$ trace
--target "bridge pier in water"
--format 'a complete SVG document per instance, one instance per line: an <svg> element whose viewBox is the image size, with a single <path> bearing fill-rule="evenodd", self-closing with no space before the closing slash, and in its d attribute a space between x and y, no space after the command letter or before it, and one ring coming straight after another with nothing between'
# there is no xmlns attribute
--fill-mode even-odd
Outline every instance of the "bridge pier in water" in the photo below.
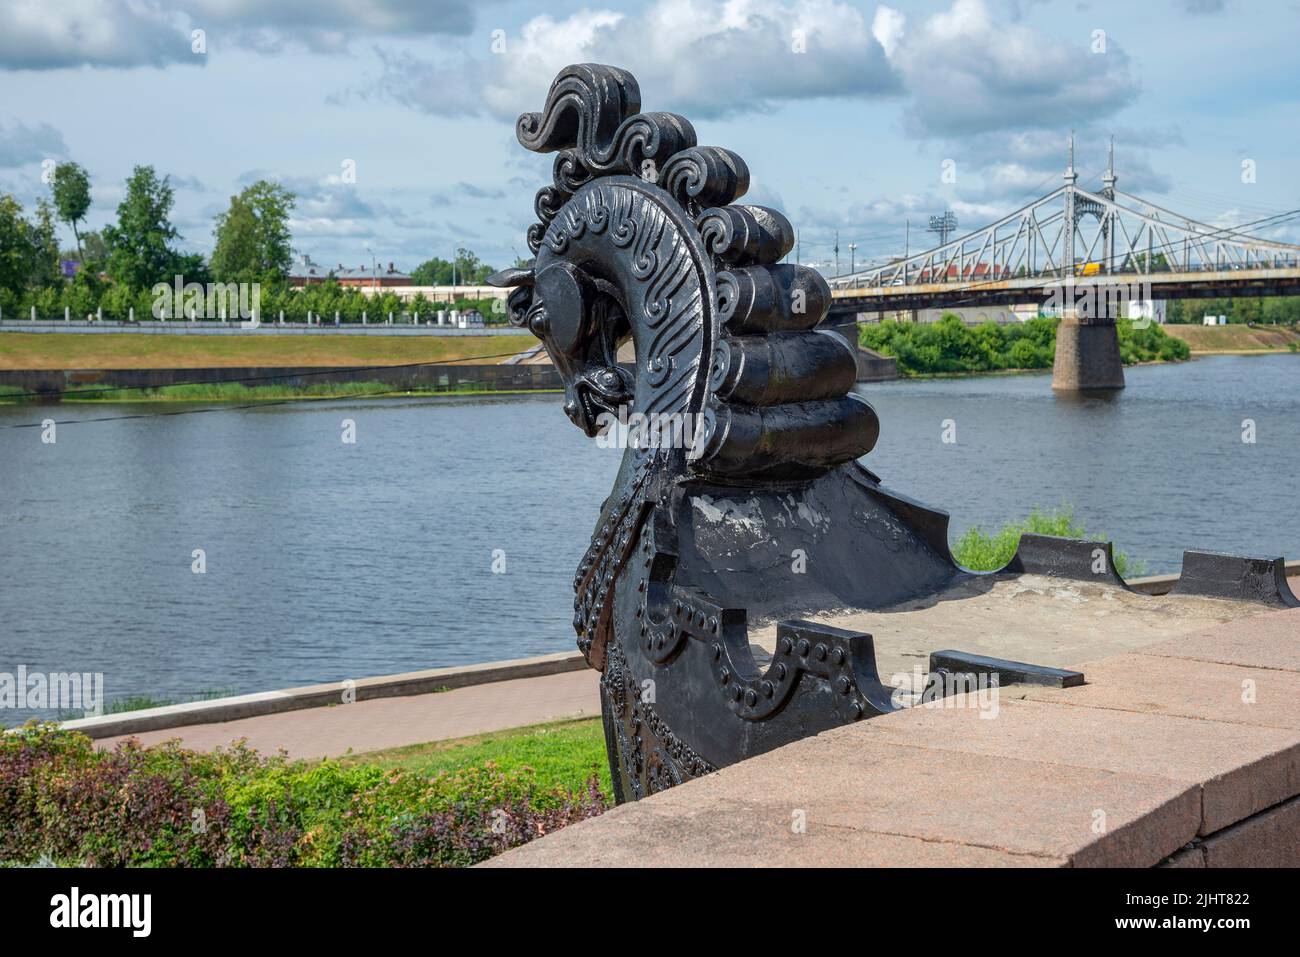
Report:
<svg viewBox="0 0 1300 957"><path fill-rule="evenodd" d="M1125 388L1123 368L1119 350L1116 308L1104 302L1090 310L1083 304L1063 309L1057 329L1052 384L1052 390L1066 392L1113 391Z"/></svg>

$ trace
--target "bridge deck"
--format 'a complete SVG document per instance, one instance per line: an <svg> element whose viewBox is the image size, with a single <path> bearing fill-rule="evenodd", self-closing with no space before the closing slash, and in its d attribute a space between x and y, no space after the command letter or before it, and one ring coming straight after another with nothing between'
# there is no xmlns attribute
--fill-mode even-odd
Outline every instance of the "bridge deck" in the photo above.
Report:
<svg viewBox="0 0 1300 957"><path fill-rule="evenodd" d="M1069 296L1069 281L1053 276L1015 277L1017 278L865 287L841 287L832 282L833 308L857 307L860 311L886 311L964 305L1024 304L1047 301L1053 294ZM1206 272L1141 274L1133 273L1103 274L1074 278L1074 296L1079 297L1093 293L1136 299L1211 298L1234 296L1300 295L1300 268L1282 268Z"/></svg>

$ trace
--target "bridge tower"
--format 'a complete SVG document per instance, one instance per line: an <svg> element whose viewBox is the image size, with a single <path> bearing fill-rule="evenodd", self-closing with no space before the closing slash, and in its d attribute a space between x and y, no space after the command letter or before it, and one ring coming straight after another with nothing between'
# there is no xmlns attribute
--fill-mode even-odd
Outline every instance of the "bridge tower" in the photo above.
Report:
<svg viewBox="0 0 1300 957"><path fill-rule="evenodd" d="M1056 334L1052 389L1061 392L1102 392L1123 389L1125 384L1119 348L1115 297L1096 285L1099 277L1084 276L1084 289L1076 288L1075 232L1080 216L1096 212L1094 202L1081 202L1075 192L1078 177L1074 163L1074 136L1071 132L1066 173L1065 213L1063 221L1062 276L1065 292ZM1113 236L1108 213L1102 213L1102 267L1108 275L1115 267L1111 243ZM1112 145L1104 184L1112 200L1115 181Z"/></svg>
<svg viewBox="0 0 1300 957"><path fill-rule="evenodd" d="M1118 271L1115 259L1115 213L1108 209L1103 214L1101 227L1103 258L1103 271L1109 274ZM1112 135L1109 142L1107 170L1103 177L1103 186L1100 195L1114 203L1116 178L1114 167L1114 143Z"/></svg>

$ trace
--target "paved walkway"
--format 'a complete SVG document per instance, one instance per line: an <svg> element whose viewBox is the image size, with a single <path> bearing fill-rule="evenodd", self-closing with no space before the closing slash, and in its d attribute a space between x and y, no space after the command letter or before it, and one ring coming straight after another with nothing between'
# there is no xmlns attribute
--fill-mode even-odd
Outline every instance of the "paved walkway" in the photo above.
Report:
<svg viewBox="0 0 1300 957"><path fill-rule="evenodd" d="M243 739L258 750L269 754L283 748L292 758L314 758L364 752L461 737L575 717L600 715L597 673L585 670L476 685L439 693L364 700L348 705L305 709L221 722L97 739L97 747L109 748L131 736L147 746L175 738L194 750L209 750ZM884 660L881 670L887 678L892 672L883 665L910 666L910 658L924 662L924 650L914 650L907 661L889 661L889 616L878 616L862 624L877 635L877 651ZM1130 650L1155 639L1132 635L1120 646L1098 645L1095 633L1089 646L1105 654ZM1039 663L1057 663L1038 648L1021 656ZM955 645L966 650L979 650L971 637ZM1017 657L1002 646L988 652L1004 657ZM954 644L950 623L940 644ZM1300 578L1290 578L1292 590L1300 595ZM1173 630L1188 630L1195 624L1190 619ZM1190 607L1199 600L1180 599L1180 605ZM1097 622L1089 619L1088 629L1095 632Z"/></svg>
<svg viewBox="0 0 1300 957"><path fill-rule="evenodd" d="M1070 689L1009 686L991 701L968 695L871 719L807 738L561 830L494 858L486 866L970 866L1151 866L1166 861L1181 867L1300 866L1300 608L1261 614L1080 665L1089 683Z"/></svg>
<svg viewBox="0 0 1300 957"><path fill-rule="evenodd" d="M587 670L476 685L438 693L366 700L344 705L291 711L212 724L197 725L101 739L95 745L108 749L130 736L147 745L178 738L188 749L207 750L244 738L251 747L268 754L282 748L293 758L314 758L364 752L473 735L568 718L600 715L597 672Z"/></svg>

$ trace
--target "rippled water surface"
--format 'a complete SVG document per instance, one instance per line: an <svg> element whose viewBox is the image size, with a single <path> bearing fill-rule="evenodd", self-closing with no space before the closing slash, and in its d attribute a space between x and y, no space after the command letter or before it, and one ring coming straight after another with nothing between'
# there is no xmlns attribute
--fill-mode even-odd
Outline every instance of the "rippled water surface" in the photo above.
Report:
<svg viewBox="0 0 1300 957"><path fill-rule="evenodd" d="M204 691L243 692L572 649L571 576L616 469L616 453L596 448L564 419L558 395L532 397L316 402L170 416L175 405L0 407L0 671L103 671L108 698L140 695L179 700ZM1300 462L1300 356L1210 357L1182 365L1130 368L1127 389L1112 401L1054 398L1046 375L886 383L862 387L883 420L879 446L864 460L889 486L950 511L954 537L973 523L993 527L1040 506L1070 502L1091 533L1106 533L1154 574L1177 570L1184 546L1300 558L1300 520L1294 506ZM39 429L8 428L52 415L61 421L55 445L41 443ZM356 421L357 444L340 442L342 420ZM195 548L206 553L206 574L191 572ZM941 442L945 419L955 423L956 444ZM1242 442L1245 419L1255 422L1256 442ZM505 574L492 573L496 549L504 551ZM9 710L0 720L9 723L29 715Z"/></svg>

